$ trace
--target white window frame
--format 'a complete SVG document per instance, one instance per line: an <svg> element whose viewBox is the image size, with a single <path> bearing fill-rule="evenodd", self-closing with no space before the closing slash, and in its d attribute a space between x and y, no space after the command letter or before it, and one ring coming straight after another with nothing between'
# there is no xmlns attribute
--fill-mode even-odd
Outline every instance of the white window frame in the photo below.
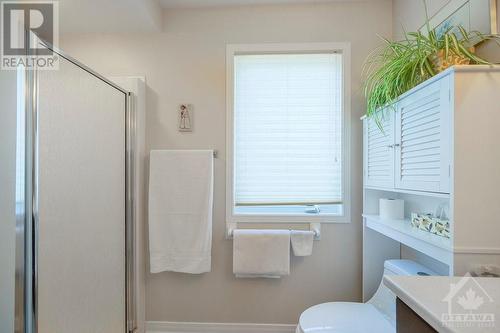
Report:
<svg viewBox="0 0 500 333"><path fill-rule="evenodd" d="M351 49L349 42L334 43L266 44L227 44L226 49L226 223L233 223L351 223L351 208L350 137L351 105ZM342 185L343 215L284 215L274 214L270 215L260 214L253 215L249 214L239 215L234 213L234 96L234 57L243 54L265 54L323 53L338 52L343 54L343 77L342 122L343 126L342 141Z"/></svg>

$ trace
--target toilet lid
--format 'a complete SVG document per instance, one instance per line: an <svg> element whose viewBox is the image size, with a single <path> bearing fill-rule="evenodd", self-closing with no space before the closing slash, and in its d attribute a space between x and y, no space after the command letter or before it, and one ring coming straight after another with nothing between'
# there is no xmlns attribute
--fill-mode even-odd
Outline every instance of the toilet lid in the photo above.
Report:
<svg viewBox="0 0 500 333"><path fill-rule="evenodd" d="M390 323L373 305L365 303L339 302L333 302L316 305L303 312L299 321L299 327L303 333L311 333L315 332L322 333L385 333L396 332L395 328Z"/></svg>

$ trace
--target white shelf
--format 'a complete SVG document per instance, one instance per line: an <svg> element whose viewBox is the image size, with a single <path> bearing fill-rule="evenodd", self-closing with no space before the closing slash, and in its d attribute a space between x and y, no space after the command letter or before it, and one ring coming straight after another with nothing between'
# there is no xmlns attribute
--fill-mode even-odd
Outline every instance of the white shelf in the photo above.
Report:
<svg viewBox="0 0 500 333"><path fill-rule="evenodd" d="M364 189L370 190L383 191L396 193L411 194L421 196L431 197L438 198L449 199L451 194L447 193L432 192L420 191L408 190L391 188L387 188L371 186L366 186L365 184Z"/></svg>
<svg viewBox="0 0 500 333"><path fill-rule="evenodd" d="M388 220L382 219L377 215L364 214L365 222L366 227L376 231L392 239L427 255L446 264L450 265L452 262L453 256L451 239L432 234L412 227L409 220Z"/></svg>

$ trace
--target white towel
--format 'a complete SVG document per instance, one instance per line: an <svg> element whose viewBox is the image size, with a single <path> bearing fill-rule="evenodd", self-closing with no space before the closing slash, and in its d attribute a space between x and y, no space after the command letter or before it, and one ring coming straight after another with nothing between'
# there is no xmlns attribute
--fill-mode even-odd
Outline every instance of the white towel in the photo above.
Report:
<svg viewBox="0 0 500 333"><path fill-rule="evenodd" d="M295 256L310 256L312 253L314 238L314 231L309 231L291 230L291 242L293 251Z"/></svg>
<svg viewBox="0 0 500 333"><path fill-rule="evenodd" d="M238 277L255 277L278 278L282 276L290 274L290 231L286 230L260 230L238 229L233 231L233 273Z"/></svg>
<svg viewBox="0 0 500 333"><path fill-rule="evenodd" d="M212 214L213 196L213 151L209 150L152 150L150 156L149 203L149 225L150 269L152 273L170 271L197 274L211 271Z"/></svg>

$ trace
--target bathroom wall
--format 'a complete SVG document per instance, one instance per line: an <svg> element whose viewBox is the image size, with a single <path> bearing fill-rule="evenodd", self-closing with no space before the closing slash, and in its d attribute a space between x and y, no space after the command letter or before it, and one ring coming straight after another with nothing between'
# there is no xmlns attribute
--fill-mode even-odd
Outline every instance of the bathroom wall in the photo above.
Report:
<svg viewBox="0 0 500 333"><path fill-rule="evenodd" d="M148 274L146 290L146 320L158 321L277 323L296 323L299 315L304 309L314 304L327 301L359 301L361 297L361 279L362 131L360 118L364 113L364 104L360 86L360 75L362 63L369 52L381 42L376 34L390 37L392 33L392 1L374 1L338 2L327 4L234 7L204 9L178 9L165 12L163 32L152 34L83 34L62 36L61 45L68 53L104 74L113 75L144 75L147 80L147 144L150 149L192 149L209 148L218 149L219 157L215 163L215 176L212 273L197 276L172 273ZM254 279L236 279L232 273L232 241L224 239L225 215L225 45L230 43L299 42L332 42L348 41L352 43L352 216L352 224L323 225L321 241L315 242L314 256L292 260L291 275L278 280ZM182 103L191 103L194 107L194 133L181 133L177 132L177 106Z"/></svg>
<svg viewBox="0 0 500 333"><path fill-rule="evenodd" d="M420 28L425 22L425 10L422 0L393 0L393 16L394 38L399 39L402 37L404 30L409 31L414 31ZM500 63L500 48L495 42L486 42L478 47L477 52L490 61L496 63ZM433 16L446 4L451 0L426 0L427 2L429 17ZM497 0L497 19L498 30L500 33L500 0Z"/></svg>

